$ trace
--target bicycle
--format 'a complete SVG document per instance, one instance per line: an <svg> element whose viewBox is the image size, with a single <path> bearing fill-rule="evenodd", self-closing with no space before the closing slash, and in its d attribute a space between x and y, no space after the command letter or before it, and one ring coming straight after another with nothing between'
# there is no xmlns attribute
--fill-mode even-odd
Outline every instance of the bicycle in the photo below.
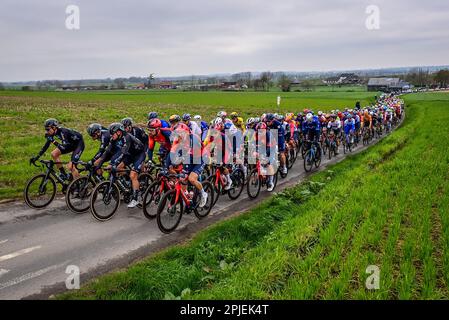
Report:
<svg viewBox="0 0 449 320"><path fill-rule="evenodd" d="M174 181L168 178L168 170L164 169L159 170L157 175L156 180L151 183L146 190L142 198L142 207L144 215L147 219L153 219L157 216L157 212L152 208L157 209L157 208L164 193L174 188Z"/></svg>
<svg viewBox="0 0 449 320"><path fill-rule="evenodd" d="M268 175L263 173L262 170L268 170L269 164L262 165L260 159L257 159L255 168L251 170L248 176L247 186L247 190L248 196L252 199L257 198L260 192L262 186L268 186ZM273 180L274 188L276 187L278 180L278 169L273 176Z"/></svg>
<svg viewBox="0 0 449 320"><path fill-rule="evenodd" d="M40 167L45 168L45 173L38 174L29 179L24 190L24 200L28 206L34 209L42 209L49 205L54 200L57 190L56 182L62 186L62 192L65 192L71 179L71 174L69 180L61 178L54 168L54 165L67 164L63 162L56 162L52 160L39 160L41 167L31 160L29 165L33 165L36 167Z"/></svg>
<svg viewBox="0 0 449 320"><path fill-rule="evenodd" d="M332 157L332 155L336 156L338 151L338 145L336 139L338 138L334 135L336 134L331 130L329 134L327 139L328 151L328 155L329 161Z"/></svg>
<svg viewBox="0 0 449 320"><path fill-rule="evenodd" d="M230 175L232 182L231 189L225 191L225 187L227 183L226 177L222 175L221 170L221 165L211 164L212 173L206 180L212 184L214 188L214 192L215 196L213 205L215 205L221 195L227 194L231 200L236 200L240 196L242 192L244 187L245 181L243 170L239 168L234 164L229 167Z"/></svg>
<svg viewBox="0 0 449 320"><path fill-rule="evenodd" d="M90 199L92 192L96 185L104 180L101 176L97 175L96 172L99 169L91 166L84 162L80 162L79 164L83 165L88 172L88 176L82 176L72 181L68 186L65 196L66 203L69 209L73 212L79 214L83 213L88 211L90 207Z"/></svg>
<svg viewBox="0 0 449 320"><path fill-rule="evenodd" d="M351 131L347 136L346 134L344 138L343 142L344 141L343 145L344 149L344 154L352 152L355 138L354 135L355 134Z"/></svg>
<svg viewBox="0 0 449 320"><path fill-rule="evenodd" d="M119 170L106 169L109 173L109 179L98 184L97 184L92 193L90 200L90 211L94 218L101 222L110 220L116 212L120 204L122 194L124 203L130 203L133 191L132 188L131 179L128 177L131 170L128 166L127 169ZM148 186L149 182L153 180L148 173L142 173L138 175L140 196L141 198L142 196ZM138 208L142 208L142 203L139 203ZM119 177L117 173L123 173ZM101 210L103 205L105 209Z"/></svg>
<svg viewBox="0 0 449 320"><path fill-rule="evenodd" d="M203 189L208 195L207 201L204 207L200 208L199 205L201 195L198 189L196 188L188 182L188 176L184 174L169 174L165 176L169 179L176 179L173 188L163 194L158 206L156 216L157 224L162 233L170 233L176 229L180 222L184 212L188 214L193 211L195 215L198 219L202 219L208 215L213 207L214 199L214 189L212 185L209 181L202 181Z"/></svg>
<svg viewBox="0 0 449 320"><path fill-rule="evenodd" d="M310 172L312 169L314 164L317 169L320 166L321 162L321 153L318 149L318 147L315 142L308 140L306 142L308 146L307 149L304 160L304 168L306 172Z"/></svg>

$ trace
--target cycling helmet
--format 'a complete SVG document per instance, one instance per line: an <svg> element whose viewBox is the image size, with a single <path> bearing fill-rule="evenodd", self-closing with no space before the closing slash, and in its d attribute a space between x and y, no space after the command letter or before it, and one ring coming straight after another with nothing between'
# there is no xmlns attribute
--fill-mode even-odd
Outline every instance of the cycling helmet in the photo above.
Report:
<svg viewBox="0 0 449 320"><path fill-rule="evenodd" d="M148 122L148 128L151 129L158 129L162 127L162 125L161 120L160 120L156 118L157 119L153 119Z"/></svg>
<svg viewBox="0 0 449 320"><path fill-rule="evenodd" d="M232 112L230 116L231 116L231 120L232 119L238 118L239 114L236 112Z"/></svg>
<svg viewBox="0 0 449 320"><path fill-rule="evenodd" d="M100 124L96 123L91 123L87 128L87 134L88 132L89 136L92 136L98 132L101 131L102 127Z"/></svg>
<svg viewBox="0 0 449 320"><path fill-rule="evenodd" d="M308 109L304 109L303 113L306 114L307 114L311 111Z"/></svg>
<svg viewBox="0 0 449 320"><path fill-rule="evenodd" d="M191 119L191 115L189 114L184 114L182 117L183 121L190 121Z"/></svg>
<svg viewBox="0 0 449 320"><path fill-rule="evenodd" d="M124 127L128 127L133 125L133 121L132 118L127 117L127 118L122 119L121 122L122 123Z"/></svg>
<svg viewBox="0 0 449 320"><path fill-rule="evenodd" d="M172 115L171 117L170 115L169 122L177 122L181 121L181 117L178 115Z"/></svg>
<svg viewBox="0 0 449 320"><path fill-rule="evenodd" d="M221 111L217 113L217 117L223 118L227 117L227 113L225 111Z"/></svg>
<svg viewBox="0 0 449 320"><path fill-rule="evenodd" d="M274 120L275 118L275 116L273 114L269 113L267 115L266 113L265 120L267 122L269 122Z"/></svg>
<svg viewBox="0 0 449 320"><path fill-rule="evenodd" d="M261 118L257 117L255 118L254 119L255 123L257 123L261 122Z"/></svg>
<svg viewBox="0 0 449 320"><path fill-rule="evenodd" d="M323 114L323 112L322 111L318 111L318 116L322 116Z"/></svg>
<svg viewBox="0 0 449 320"><path fill-rule="evenodd" d="M152 120L153 119L158 118L158 113L156 112L149 112L148 116L148 120Z"/></svg>
<svg viewBox="0 0 449 320"><path fill-rule="evenodd" d="M194 120L199 121L202 119L200 115L195 115L194 118Z"/></svg>
<svg viewBox="0 0 449 320"><path fill-rule="evenodd" d="M223 120L221 119L223 118L217 117L214 122L214 127L217 128L222 126L223 124Z"/></svg>
<svg viewBox="0 0 449 320"><path fill-rule="evenodd" d="M112 123L109 127L109 131L111 135L115 134L116 132L120 131L124 132L125 130L124 125L121 123Z"/></svg>
<svg viewBox="0 0 449 320"><path fill-rule="evenodd" d="M246 122L247 126L248 124L249 126L254 124L255 123L255 119L253 118L248 118Z"/></svg>
<svg viewBox="0 0 449 320"><path fill-rule="evenodd" d="M310 122L313 120L313 114L309 112L308 114L307 112L306 119L309 123Z"/></svg>
<svg viewBox="0 0 449 320"><path fill-rule="evenodd" d="M59 125L59 124L58 120L57 120L53 118L49 118L51 119L47 119L44 123L44 127L54 127L52 126L58 127Z"/></svg>

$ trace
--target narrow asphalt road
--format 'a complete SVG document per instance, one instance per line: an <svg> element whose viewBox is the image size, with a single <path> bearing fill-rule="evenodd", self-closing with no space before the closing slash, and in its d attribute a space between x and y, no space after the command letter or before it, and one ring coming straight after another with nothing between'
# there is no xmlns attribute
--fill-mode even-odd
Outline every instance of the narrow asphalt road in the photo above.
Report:
<svg viewBox="0 0 449 320"><path fill-rule="evenodd" d="M181 224L175 232L169 235L161 234L155 220L148 221L139 209L128 209L123 204L112 220L103 223L94 220L89 212L81 215L74 214L66 208L64 199L57 199L48 208L39 211L30 209L21 201L0 205L0 299L47 299L50 295L67 290L65 283L68 276L67 267L73 265L79 267L81 284L103 273L126 266L130 263L171 245L184 241L200 230L218 221L245 211L272 194L263 190L257 200L249 200L245 189L240 198L232 202L226 196L222 196L207 218L199 221L192 215L184 215ZM294 185L308 177L303 168L303 161L300 156L286 179L280 179L275 192ZM325 157L319 170L324 170L326 166L343 160L345 155L341 154L330 161ZM362 151L367 148L359 146L352 154Z"/></svg>

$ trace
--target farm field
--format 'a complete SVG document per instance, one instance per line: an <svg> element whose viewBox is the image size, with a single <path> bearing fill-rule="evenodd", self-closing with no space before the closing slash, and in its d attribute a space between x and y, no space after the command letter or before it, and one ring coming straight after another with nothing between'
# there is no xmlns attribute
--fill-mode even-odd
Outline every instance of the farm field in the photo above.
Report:
<svg viewBox="0 0 449 320"><path fill-rule="evenodd" d="M132 91L72 92L40 92L0 91L0 131L2 138L0 145L0 199L16 198L21 196L25 182L38 169L29 167L28 160L39 151L44 142L43 121L51 117L57 118L64 126L79 130L85 136L86 148L81 159L88 160L96 152L97 144L90 139L84 131L91 122L99 122L106 126L127 116L131 117L137 122L144 125L148 111L158 111L163 118L167 118L172 114L184 114L182 113L201 114L205 120L211 120L217 112L224 109L229 112L237 111L245 118L271 111L277 112L276 99L279 94L282 98L281 112L297 112L307 108L327 110L338 108L353 107L356 101L360 101L363 106L374 100L374 92L292 92L288 93L274 92L222 92ZM49 152L42 157L49 157ZM67 160L69 156L62 156Z"/></svg>
<svg viewBox="0 0 449 320"><path fill-rule="evenodd" d="M407 118L400 128L376 145L314 176L300 185L278 194L251 210L235 218L219 223L200 233L187 243L171 248L120 271L103 276L85 286L79 291L60 295L60 299L336 299L449 299L449 148L445 141L449 135L449 93L405 95ZM366 290L367 266L377 266L380 271L379 290Z"/></svg>

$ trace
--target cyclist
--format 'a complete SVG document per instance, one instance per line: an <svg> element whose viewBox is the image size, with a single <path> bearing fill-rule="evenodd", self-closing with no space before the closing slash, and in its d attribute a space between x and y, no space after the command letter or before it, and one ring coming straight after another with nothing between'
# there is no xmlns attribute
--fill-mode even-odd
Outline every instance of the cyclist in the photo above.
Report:
<svg viewBox="0 0 449 320"><path fill-rule="evenodd" d="M151 162L153 158L153 154L156 142L160 145L159 149L159 153L165 164L167 164L168 159L167 155L171 148L171 143L170 139L171 133L171 129L163 126L163 124L161 120L157 118L154 118L149 121L147 125L149 134L148 143L148 157Z"/></svg>
<svg viewBox="0 0 449 320"><path fill-rule="evenodd" d="M369 130L371 135L372 133L373 125L373 121L372 117L367 109L366 108L363 114L363 119L362 128L366 128L363 130Z"/></svg>
<svg viewBox="0 0 449 320"><path fill-rule="evenodd" d="M107 157L111 156L111 160L110 163L112 167L112 171L123 170L127 166L132 165L130 176L133 191L132 200L128 205L128 208L133 208L138 205L139 187L138 175L140 172L145 159L145 146L141 141L131 134L127 132L123 124L121 123L112 123L109 127L109 131L111 138L109 145L106 150L100 158L103 163Z"/></svg>
<svg viewBox="0 0 449 320"><path fill-rule="evenodd" d="M267 128L271 130L272 129L277 130L278 134L278 151L280 155L280 164L282 169L281 169L283 174L286 174L288 171L286 164L286 160L285 151L286 148L285 143L285 133L284 128L281 122L275 119L275 118L274 114L268 113L265 118L266 124L267 124Z"/></svg>
<svg viewBox="0 0 449 320"><path fill-rule="evenodd" d="M157 112L149 112L148 115L148 123L153 119L159 119L161 122L162 128L170 128L170 124L166 121L162 119L160 119Z"/></svg>
<svg viewBox="0 0 449 320"><path fill-rule="evenodd" d="M145 151L147 154L148 150L148 146L147 144L148 140L148 136L145 131L144 129L135 126L134 127L132 118L127 117L127 118L122 119L121 122L125 128L126 132L132 135L142 142L142 143L145 147Z"/></svg>
<svg viewBox="0 0 449 320"><path fill-rule="evenodd" d="M337 145L336 155L338 155L339 138L341 131L341 121L338 119L337 121L337 117L335 114L331 114L330 116L330 120L328 123L327 128L330 130L332 130L335 136Z"/></svg>
<svg viewBox="0 0 449 320"><path fill-rule="evenodd" d="M58 120L51 118L44 122L45 133L46 142L38 154L38 155L30 159L31 163L37 161L47 150L52 143L56 148L51 153L51 157L56 163L57 168L60 170L60 178L63 180L69 180L70 178L66 173L64 168L61 163L60 156L71 152L72 153L70 162L66 166L71 173L74 179L79 177L79 173L75 165L80 159L80 157L84 150L85 146L82 134L72 129L65 128L59 125ZM61 142L56 141L55 138L58 138Z"/></svg>
<svg viewBox="0 0 449 320"><path fill-rule="evenodd" d="M303 130L304 136L308 137L308 140L315 144L320 155L321 155L321 147L319 143L319 142L321 131L320 123L318 117L313 115L310 111L306 116L306 120L303 124Z"/></svg>
<svg viewBox="0 0 449 320"><path fill-rule="evenodd" d="M239 114L236 112L232 112L231 114L231 118L232 122L236 128L242 132L243 134L245 131L245 124L243 118L239 117Z"/></svg>
<svg viewBox="0 0 449 320"><path fill-rule="evenodd" d="M226 138L226 132L227 130L235 132L237 130L233 124L228 123L224 123L221 117L218 117L214 120L213 127L214 130L210 130L210 134L203 144L207 153L210 154L213 149L217 150L221 150L221 159L216 159L220 165L221 172L226 178L227 183L224 189L226 190L230 190L232 186L232 181L229 170L227 169L225 165L231 163L231 157L234 144L233 145L231 140Z"/></svg>
<svg viewBox="0 0 449 320"><path fill-rule="evenodd" d="M256 118L255 120L255 124L253 125L255 130L254 134L255 134L254 140L256 145L256 152L260 155L262 151L261 147L265 146L266 150L266 156L268 160L270 160L271 156L270 131L266 123L260 119ZM267 191L271 193L274 189L274 178L275 172L274 167L272 161L269 161L263 166L266 166L267 186ZM266 121L268 114L264 117ZM265 136L263 133L265 130Z"/></svg>
<svg viewBox="0 0 449 320"><path fill-rule="evenodd" d="M94 156L88 163L89 166L95 166L95 168L101 167L102 163L100 163L100 158L106 150L110 142L111 138L109 131L98 123L93 123L87 127L87 132L93 140L100 140L100 146L97 152ZM96 170L98 177L102 175L101 169ZM111 157L112 156L108 156L104 161L105 162L110 161Z"/></svg>
<svg viewBox="0 0 449 320"><path fill-rule="evenodd" d="M182 117L183 122L187 125L190 130L191 133L196 135L200 137L202 136L202 131L199 125L195 121L191 121L191 115L189 114L184 114Z"/></svg>
<svg viewBox="0 0 449 320"><path fill-rule="evenodd" d="M172 130L175 134L172 140L172 144L167 164L171 172L174 166L180 163L176 163L172 160L178 160L175 162L180 162L183 166L183 170L182 172L188 176L188 180L193 186L199 190L201 198L200 200L199 207L204 207L207 202L208 194L205 192L201 183L198 179L204 169L204 163L200 153L199 159L195 159L194 154L195 150L201 150L201 140L199 136L191 133L187 125L181 122L181 117L178 115L172 115L169 120ZM179 146L188 147L188 151L185 155L182 151L186 150L178 150ZM190 160L188 163L185 159L190 156Z"/></svg>
<svg viewBox="0 0 449 320"><path fill-rule="evenodd" d="M195 114L194 119L197 123L201 130L201 139L203 143L206 138L208 133L209 127L209 126L206 121L202 121L202 119L200 115L196 115Z"/></svg>
<svg viewBox="0 0 449 320"><path fill-rule="evenodd" d="M344 122L344 127L345 138L347 143L350 142L349 139L350 135L353 135L356 129L355 123L355 119L353 118L351 114L348 114L346 119Z"/></svg>

